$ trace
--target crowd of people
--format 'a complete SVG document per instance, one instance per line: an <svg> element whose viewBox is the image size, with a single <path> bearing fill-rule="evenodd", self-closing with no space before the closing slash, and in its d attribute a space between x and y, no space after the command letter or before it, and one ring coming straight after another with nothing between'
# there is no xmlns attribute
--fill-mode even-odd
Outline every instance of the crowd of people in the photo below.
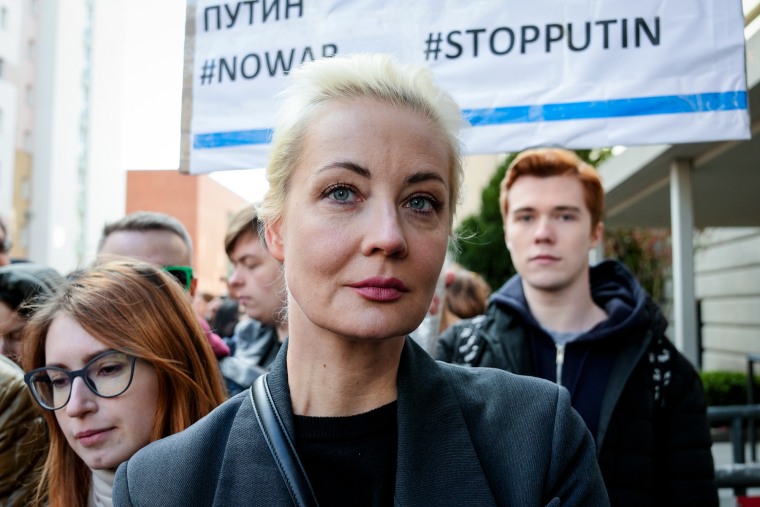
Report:
<svg viewBox="0 0 760 507"><path fill-rule="evenodd" d="M0 221L0 503L13 506L288 505L718 506L703 388L694 368L667 339L662 313L623 264L610 260L589 267L588 252L602 239L604 194L597 172L571 152L557 147L528 150L514 159L502 183L500 201L506 249L519 273L494 292L479 274L446 262L463 179L459 138L465 123L458 105L423 66L403 65L387 55L354 55L310 62L289 73L271 143L267 174L269 188L261 204L245 206L230 221L223 245L231 266L227 295L198 294L190 236L180 220L162 213L141 210L104 226L95 262L64 275L33 262L10 262L8 229ZM432 311L440 316L433 355L410 337Z"/></svg>

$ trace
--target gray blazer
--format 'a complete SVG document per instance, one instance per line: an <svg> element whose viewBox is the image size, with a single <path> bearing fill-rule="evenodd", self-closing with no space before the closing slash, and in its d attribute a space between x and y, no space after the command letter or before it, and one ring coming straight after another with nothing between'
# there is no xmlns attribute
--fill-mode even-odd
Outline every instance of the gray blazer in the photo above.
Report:
<svg viewBox="0 0 760 507"><path fill-rule="evenodd" d="M398 376L398 455L395 495L398 506L444 505L513 506L609 506L595 456L593 440L580 417L571 407L567 391L541 379L518 376L497 369L467 368L436 362L408 337L402 354ZM118 468L113 491L114 506L184 506L287 505L290 497L255 419L248 391L233 397L187 430L146 446ZM268 386L292 440L294 435L285 357L288 348L286 343L272 366Z"/></svg>

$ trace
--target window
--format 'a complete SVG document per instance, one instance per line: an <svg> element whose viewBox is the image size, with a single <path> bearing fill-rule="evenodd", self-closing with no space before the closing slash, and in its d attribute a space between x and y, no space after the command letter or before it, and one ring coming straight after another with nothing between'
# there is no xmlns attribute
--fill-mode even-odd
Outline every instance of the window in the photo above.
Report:
<svg viewBox="0 0 760 507"><path fill-rule="evenodd" d="M4 65L4 61L1 57L0 60L0 79L4 78L3 77Z"/></svg>
<svg viewBox="0 0 760 507"><path fill-rule="evenodd" d="M3 115L3 111L4 110L0 109L0 133L2 133L4 129L3 120L4 120Z"/></svg>
<svg viewBox="0 0 760 507"><path fill-rule="evenodd" d="M30 39L27 44L27 49L28 57L30 60L34 60L36 55L35 56L36 50L36 45L34 39Z"/></svg>
<svg viewBox="0 0 760 507"><path fill-rule="evenodd" d="M32 152L32 134L30 130L26 130L24 133L23 142L24 146L24 150L28 152Z"/></svg>
<svg viewBox="0 0 760 507"><path fill-rule="evenodd" d="M24 224L21 229L20 234L18 234L19 240L19 244L26 249L28 248L30 236L30 229L28 225ZM26 212L29 213L29 211Z"/></svg>
<svg viewBox="0 0 760 507"><path fill-rule="evenodd" d="M7 21L8 15L7 8L4 6L0 6L0 29L6 29L7 27Z"/></svg>
<svg viewBox="0 0 760 507"><path fill-rule="evenodd" d="M27 105L32 106L33 104L33 89L32 85L27 85L26 87L25 98Z"/></svg>
<svg viewBox="0 0 760 507"><path fill-rule="evenodd" d="M30 182L28 177L24 177L20 185L20 194L22 199L28 201L30 197Z"/></svg>

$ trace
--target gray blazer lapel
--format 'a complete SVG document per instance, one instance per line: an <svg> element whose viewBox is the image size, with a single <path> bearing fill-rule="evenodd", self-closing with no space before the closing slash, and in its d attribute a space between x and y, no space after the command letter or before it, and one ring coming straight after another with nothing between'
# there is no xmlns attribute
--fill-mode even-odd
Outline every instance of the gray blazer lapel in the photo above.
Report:
<svg viewBox="0 0 760 507"><path fill-rule="evenodd" d="M286 361L288 342L286 339L271 366L268 382L271 395L291 441L295 443L295 432L291 401L289 393L287 366Z"/></svg>
<svg viewBox="0 0 760 507"><path fill-rule="evenodd" d="M496 505L472 443L469 432L457 400L435 361L408 337L402 355L398 376L398 448L396 490L396 501L402 506L427 505ZM295 439L286 363L287 339L272 366L269 378L270 391L290 438ZM463 487L451 488L451 481L459 482Z"/></svg>
<svg viewBox="0 0 760 507"><path fill-rule="evenodd" d="M243 505L282 505L282 499L289 498L289 492L257 423L248 391L237 395L244 398L241 403L229 435L222 468L219 474L219 481L216 487L215 506ZM294 425L288 387L285 360L285 343L274 362L268 381L271 393L290 438L294 439Z"/></svg>
<svg viewBox="0 0 760 507"><path fill-rule="evenodd" d="M401 506L422 505L496 505L476 453L460 407L454 394L434 360L411 339L407 338L402 355L398 376L398 453L396 487L396 500ZM451 488L452 481L462 486Z"/></svg>

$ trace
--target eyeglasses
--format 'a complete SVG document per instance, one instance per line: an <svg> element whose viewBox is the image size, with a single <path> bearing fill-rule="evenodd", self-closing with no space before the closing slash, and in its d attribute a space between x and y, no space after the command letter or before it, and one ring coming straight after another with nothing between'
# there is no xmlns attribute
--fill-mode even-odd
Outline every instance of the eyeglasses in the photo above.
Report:
<svg viewBox="0 0 760 507"><path fill-rule="evenodd" d="M44 367L33 370L24 375L24 380L36 400L45 410L57 410L64 407L68 402L71 396L73 382L77 377L81 377L87 387L96 395L103 398L112 398L123 394L130 386L134 375L135 357L115 350L109 350L93 358L81 370L71 371L57 367Z"/></svg>
<svg viewBox="0 0 760 507"><path fill-rule="evenodd" d="M170 274L183 286L185 290L189 291L191 286L191 282L193 277L193 271L192 267L186 266L164 266L163 270Z"/></svg>

